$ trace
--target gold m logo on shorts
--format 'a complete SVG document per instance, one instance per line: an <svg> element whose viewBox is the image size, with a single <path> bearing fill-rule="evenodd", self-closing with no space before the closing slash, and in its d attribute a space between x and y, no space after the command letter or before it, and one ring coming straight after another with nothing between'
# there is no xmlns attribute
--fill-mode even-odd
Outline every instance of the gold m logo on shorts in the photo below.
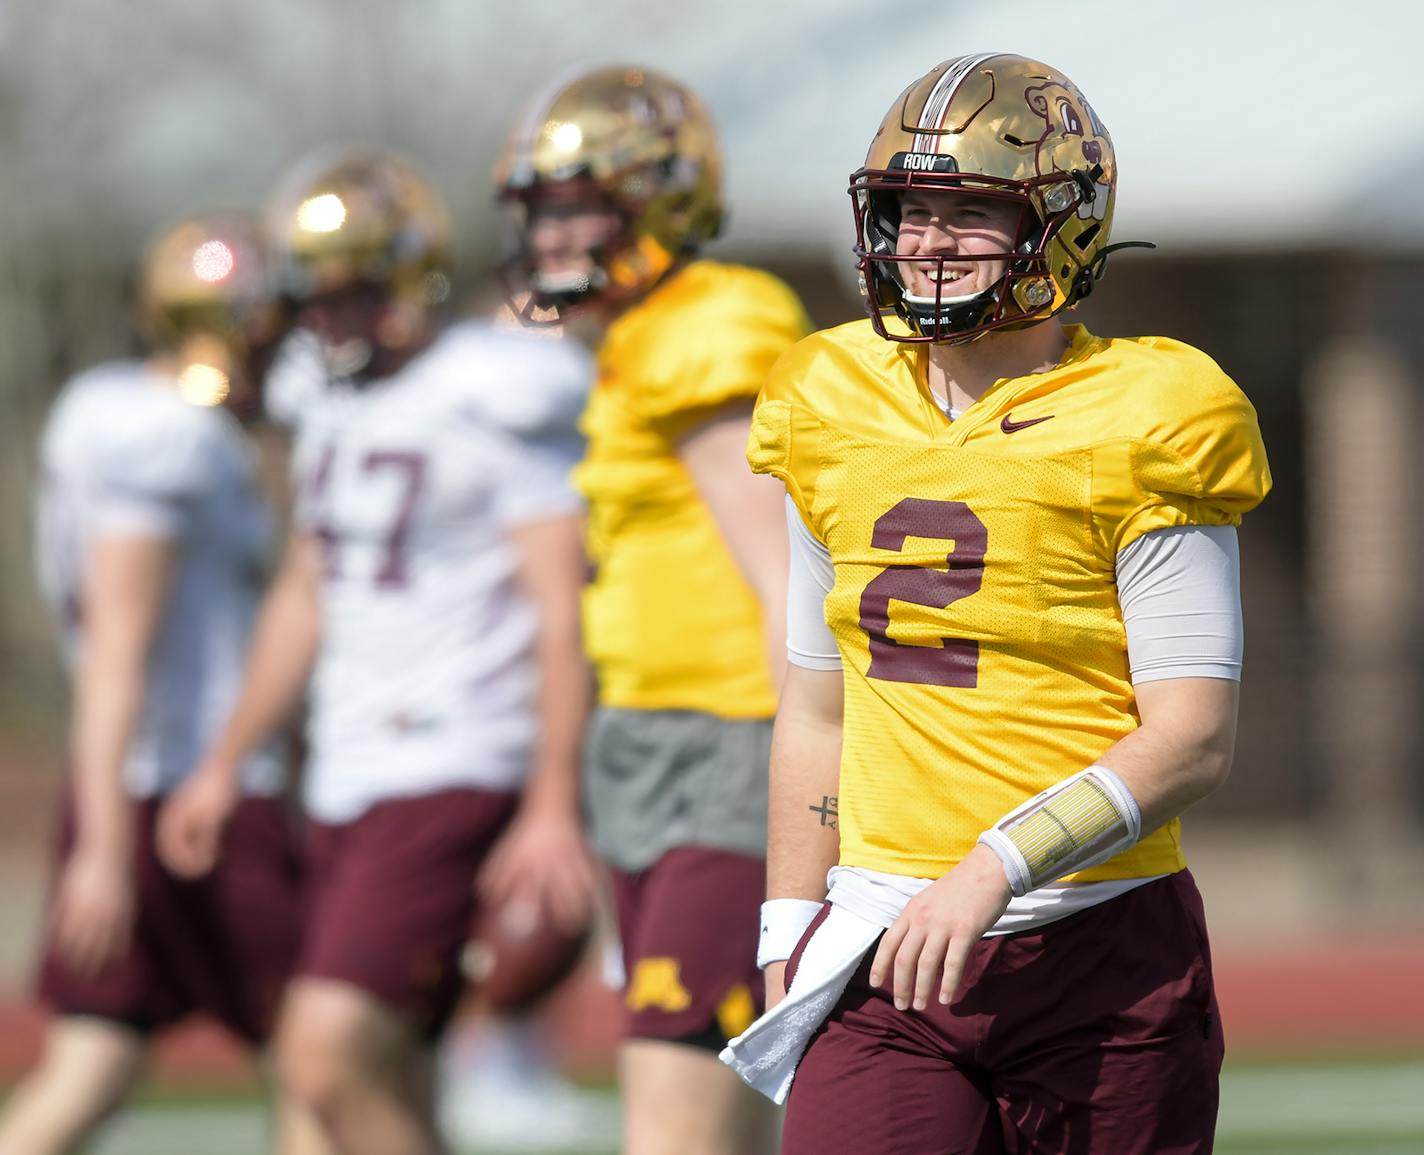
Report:
<svg viewBox="0 0 1424 1155"><path fill-rule="evenodd" d="M717 1016L719 1028L724 1037L729 1040L743 1033L757 1017L756 1006L750 989L744 984L736 984L717 1006Z"/></svg>
<svg viewBox="0 0 1424 1155"><path fill-rule="evenodd" d="M635 966L625 997L625 1003L630 1011L636 1012L651 1008L667 1012L681 1012L691 1005L691 996L680 980L678 959L668 957L652 957L639 960Z"/></svg>

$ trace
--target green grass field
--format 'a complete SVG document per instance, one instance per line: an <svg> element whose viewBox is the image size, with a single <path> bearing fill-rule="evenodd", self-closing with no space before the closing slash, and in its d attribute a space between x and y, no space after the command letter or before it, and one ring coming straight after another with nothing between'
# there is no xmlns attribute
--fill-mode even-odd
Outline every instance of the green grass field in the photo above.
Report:
<svg viewBox="0 0 1424 1155"><path fill-rule="evenodd" d="M1424 1150L1424 1058L1367 1061L1255 1062L1230 1064L1224 1077L1217 1155L1417 1155ZM179 1095L159 1089L145 1096L141 1104L113 1124L88 1155L258 1155L264 1148L264 1119L261 1105L253 1100ZM590 1134L584 1147L552 1149L532 1144L515 1152L486 1148L464 1148L473 1155L616 1155L611 1103L597 1134Z"/></svg>
<svg viewBox="0 0 1424 1155"><path fill-rule="evenodd" d="M1285 1062L1228 1065L1223 1080L1217 1155L1417 1155L1424 1150L1424 1058L1411 1060L1291 1063Z"/></svg>

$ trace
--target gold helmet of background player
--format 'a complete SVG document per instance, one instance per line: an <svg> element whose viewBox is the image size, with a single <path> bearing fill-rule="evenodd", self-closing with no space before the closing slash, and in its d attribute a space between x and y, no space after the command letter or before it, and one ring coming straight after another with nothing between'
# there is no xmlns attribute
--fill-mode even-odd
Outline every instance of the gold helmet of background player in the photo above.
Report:
<svg viewBox="0 0 1424 1155"><path fill-rule="evenodd" d="M515 209L515 235L520 251L509 264L540 309L563 310L598 299L631 300L647 292L683 257L692 254L718 234L722 220L721 159L713 122L700 100L680 82L645 68L603 67L560 84L533 104L511 133L495 171L498 197ZM544 200L611 210L621 223L616 236L593 253L586 273L562 277L542 276L532 262L528 233L532 210Z"/></svg>
<svg viewBox="0 0 1424 1155"><path fill-rule="evenodd" d="M259 222L253 216L237 211L219 211L189 218L162 234L149 248L142 267L139 292L140 324L154 351L176 358L178 384L184 395L197 404L213 405L229 400L235 377L251 374L253 356L276 340L282 330L282 317Z"/></svg>
<svg viewBox="0 0 1424 1155"><path fill-rule="evenodd" d="M1067 76L1050 66L1013 54L985 54L948 59L914 82L896 100L877 131L863 167L850 177L858 237L856 251L873 322L883 337L905 341L962 341L996 328L1015 328L1040 322L1085 297L1102 274L1109 247L1117 174L1112 139L1085 97ZM1010 262L1005 277L985 291L958 299L938 287L933 298L907 294L898 266L924 257L895 255L901 195L909 189L956 191L1020 204L1019 231L1012 251L977 258ZM910 332L887 330L883 316L887 311L898 315Z"/></svg>
<svg viewBox="0 0 1424 1155"><path fill-rule="evenodd" d="M389 303L389 316L374 337L381 345L394 348L415 340L424 330L429 313L450 296L450 224L443 202L430 184L404 159L385 153L354 150L320 153L297 166L281 184L269 213L269 231L278 260L284 293L299 307L322 295L355 291L373 291Z"/></svg>

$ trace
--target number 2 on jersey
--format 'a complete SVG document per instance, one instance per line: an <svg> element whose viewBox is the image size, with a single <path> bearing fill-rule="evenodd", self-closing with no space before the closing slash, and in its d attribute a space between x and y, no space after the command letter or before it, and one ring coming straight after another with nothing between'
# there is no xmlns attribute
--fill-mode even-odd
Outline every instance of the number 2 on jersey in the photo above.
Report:
<svg viewBox="0 0 1424 1155"><path fill-rule="evenodd" d="M954 550L947 555L948 571L908 565L890 565L868 583L860 599L860 624L868 636L871 661L866 676L887 681L969 688L977 686L979 650L978 641L948 637L940 638L941 646L909 646L888 637L891 599L939 610L980 591L988 533L982 521L962 502L906 498L876 520L870 543L876 548L900 552L909 537L954 541Z"/></svg>

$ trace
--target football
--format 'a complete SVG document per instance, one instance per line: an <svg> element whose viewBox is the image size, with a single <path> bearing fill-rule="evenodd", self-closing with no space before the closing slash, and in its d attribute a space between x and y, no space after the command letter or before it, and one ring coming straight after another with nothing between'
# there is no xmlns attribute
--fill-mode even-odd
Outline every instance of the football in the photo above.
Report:
<svg viewBox="0 0 1424 1155"><path fill-rule="evenodd" d="M542 916L535 904L517 900L486 907L478 914L462 956L462 968L480 1003L496 1012L517 1012L531 1007L568 977L582 957L590 934L587 926L571 934Z"/></svg>

